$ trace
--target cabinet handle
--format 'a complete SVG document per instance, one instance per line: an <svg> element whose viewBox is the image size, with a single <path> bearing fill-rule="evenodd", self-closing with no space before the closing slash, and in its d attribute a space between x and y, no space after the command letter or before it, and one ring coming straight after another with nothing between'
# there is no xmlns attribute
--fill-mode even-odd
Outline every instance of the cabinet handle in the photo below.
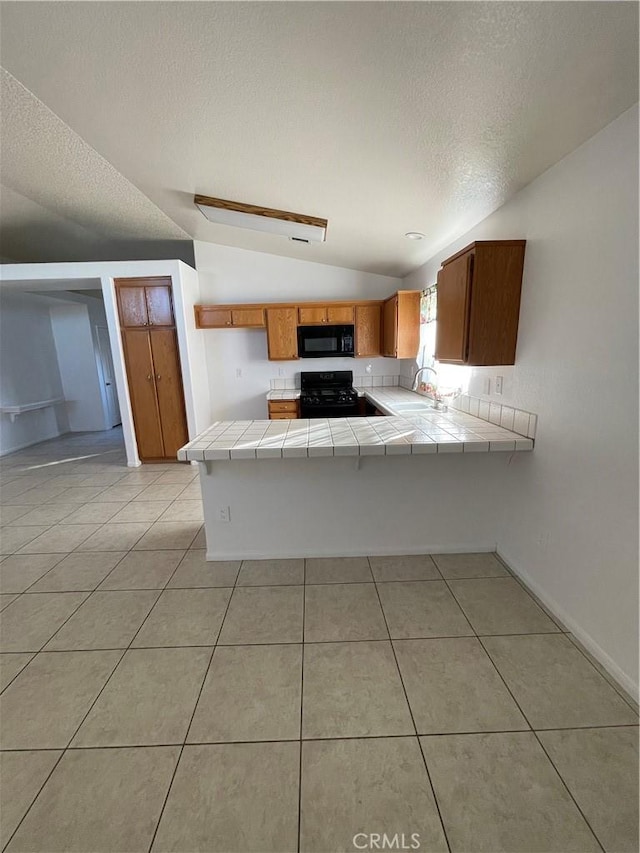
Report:
<svg viewBox="0 0 640 853"><path fill-rule="evenodd" d="M160 380L161 379L161 375L159 374L157 374L156 377L157 380Z"/></svg>
<svg viewBox="0 0 640 853"><path fill-rule="evenodd" d="M152 375L150 374L147 376L147 380L151 381L152 379Z"/></svg>
<svg viewBox="0 0 640 853"><path fill-rule="evenodd" d="M231 324L232 326L232 322L230 321L226 321L226 325L230 326Z"/></svg>

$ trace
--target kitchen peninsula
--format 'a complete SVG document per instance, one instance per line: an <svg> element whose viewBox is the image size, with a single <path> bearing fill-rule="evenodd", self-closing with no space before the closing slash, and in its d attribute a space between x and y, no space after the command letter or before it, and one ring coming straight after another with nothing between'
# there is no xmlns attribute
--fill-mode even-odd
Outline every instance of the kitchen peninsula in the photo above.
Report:
<svg viewBox="0 0 640 853"><path fill-rule="evenodd" d="M217 422L177 452L181 460L199 462L204 509L208 560L452 551L495 547L495 495L508 488L512 453L533 450L532 429L518 433L460 410L439 411L425 407L425 398L400 388L358 389L375 406L388 413L389 417L233 421ZM404 405L417 405L419 412L396 417L393 413Z"/></svg>

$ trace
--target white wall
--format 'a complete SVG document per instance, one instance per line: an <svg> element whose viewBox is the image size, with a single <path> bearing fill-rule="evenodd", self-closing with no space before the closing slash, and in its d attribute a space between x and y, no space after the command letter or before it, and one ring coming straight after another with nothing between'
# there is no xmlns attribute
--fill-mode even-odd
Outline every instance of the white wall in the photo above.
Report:
<svg viewBox="0 0 640 853"><path fill-rule="evenodd" d="M626 686L637 691L638 663L638 107L634 107L532 183L501 208L403 281L406 287L423 287L433 282L441 261L472 240L527 238L517 357L515 367L473 370L469 393L481 395L483 377L505 376L504 396L492 398L540 414L534 453L516 456L498 532L498 550Z"/></svg>
<svg viewBox="0 0 640 853"><path fill-rule="evenodd" d="M48 303L32 295L3 292L0 306L0 402L5 405L25 404L64 396L57 360L50 319ZM0 455L59 435L69 430L64 405L20 414L12 424L9 415L0 415Z"/></svg>
<svg viewBox="0 0 640 853"><path fill-rule="evenodd" d="M70 432L105 430L106 426L101 384L97 366L94 341L88 308L85 304L62 302L59 306L51 306L51 322L65 399Z"/></svg>
<svg viewBox="0 0 640 853"><path fill-rule="evenodd" d="M383 299L402 287L401 279L284 257L195 241L196 262L200 283L200 295L202 303L233 303L365 299ZM209 379L211 412L214 419L266 418L266 392L271 378L293 378L302 370L352 370L355 376L364 374L366 364L372 364L372 375L394 375L400 372L403 363L394 359L320 359L286 362L268 362L265 330L222 329L201 331L205 345Z"/></svg>
<svg viewBox="0 0 640 853"><path fill-rule="evenodd" d="M208 560L287 557L404 554L495 550L495 533L500 494L511 474L507 453L438 454L258 460L200 463L201 475L209 468L211 476L200 476L205 504L213 510L205 515ZM230 523L219 523L217 508L230 507Z"/></svg>

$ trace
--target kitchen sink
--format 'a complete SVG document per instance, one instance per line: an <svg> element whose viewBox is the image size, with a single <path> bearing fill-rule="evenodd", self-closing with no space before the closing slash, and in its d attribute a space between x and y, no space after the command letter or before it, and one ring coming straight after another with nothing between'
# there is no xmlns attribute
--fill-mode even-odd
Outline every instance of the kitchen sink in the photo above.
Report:
<svg viewBox="0 0 640 853"><path fill-rule="evenodd" d="M405 402L395 403L389 406L395 411L400 412L407 412L434 411L433 402L430 401L424 402Z"/></svg>

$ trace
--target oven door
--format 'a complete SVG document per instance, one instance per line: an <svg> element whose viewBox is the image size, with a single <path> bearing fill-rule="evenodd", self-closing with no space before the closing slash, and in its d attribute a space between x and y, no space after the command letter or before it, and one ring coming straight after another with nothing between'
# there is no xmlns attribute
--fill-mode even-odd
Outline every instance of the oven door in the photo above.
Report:
<svg viewBox="0 0 640 853"><path fill-rule="evenodd" d="M354 326L298 326L298 357L305 358L348 357L354 357Z"/></svg>
<svg viewBox="0 0 640 853"><path fill-rule="evenodd" d="M305 404L304 398L301 398L301 409L300 414L303 419L330 418L357 417L359 414L359 407L357 402L353 403L340 403L320 405Z"/></svg>

